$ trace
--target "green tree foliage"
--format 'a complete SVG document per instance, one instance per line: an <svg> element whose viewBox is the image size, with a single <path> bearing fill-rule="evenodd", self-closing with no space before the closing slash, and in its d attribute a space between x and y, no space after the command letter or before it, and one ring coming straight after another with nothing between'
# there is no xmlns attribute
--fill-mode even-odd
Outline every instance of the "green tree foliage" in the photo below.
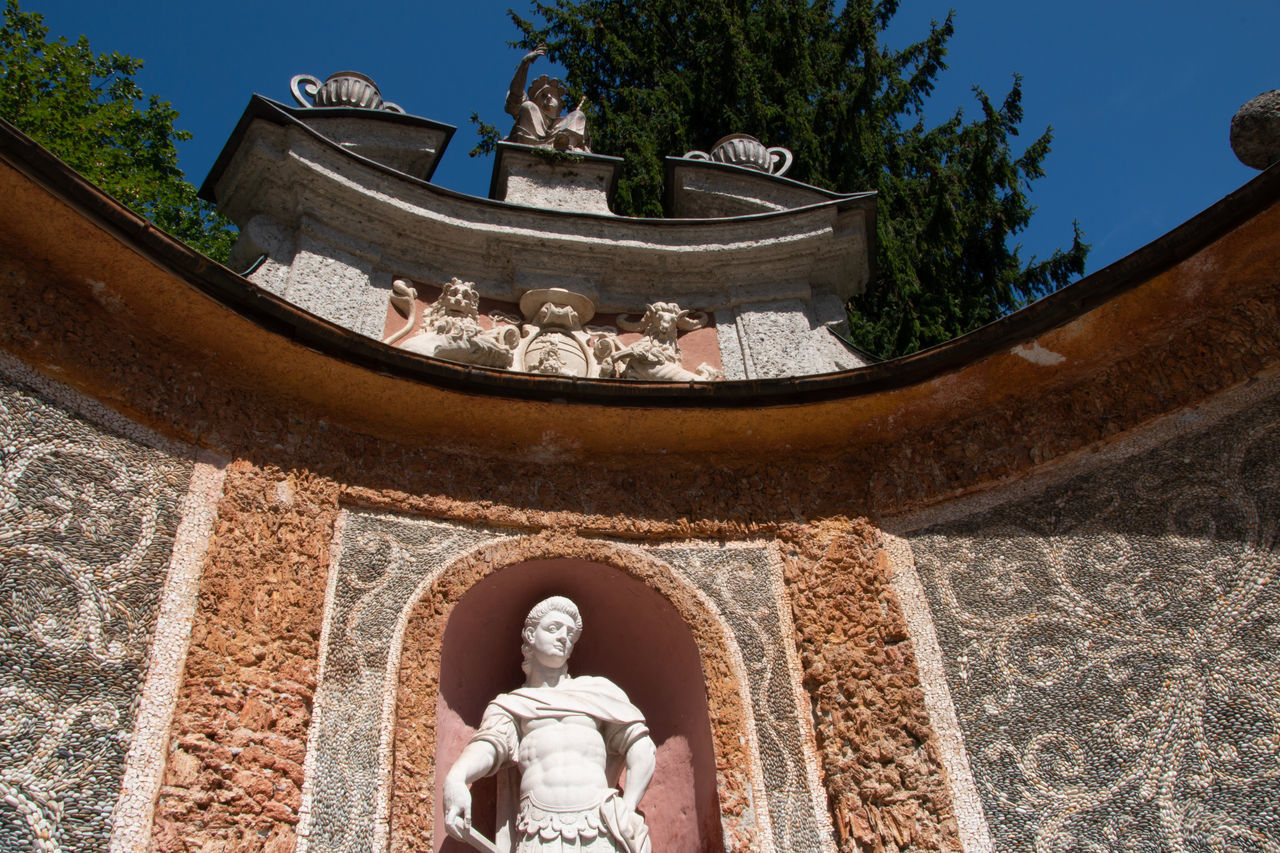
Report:
<svg viewBox="0 0 1280 853"><path fill-rule="evenodd" d="M1041 176L1052 135L1048 129L1019 154L1010 146L1022 119L1020 79L999 103L975 89L980 114L970 121L959 111L940 124L927 126L922 111L943 64L954 21L934 22L925 38L902 49L886 49L879 40L897 9L899 0L635 0L558 0L532 3L533 21L512 13L524 49L544 42L588 102L593 149L626 158L615 201L620 214L659 216L662 211L662 157L710 146L728 132L744 132L794 151L796 163L788 177L838 191L878 190L876 277L866 294L850 303L854 343L884 357L908 353L967 332L1059 287L1083 271L1087 250L1077 226L1070 249L1024 265L1009 238L1025 227L1033 211L1026 194L1030 181ZM497 130L482 125L480 151L491 148Z"/></svg>
<svg viewBox="0 0 1280 853"><path fill-rule="evenodd" d="M19 128L102 189L181 240L216 259L224 261L236 236L228 221L199 199L179 168L176 143L190 138L190 133L173 128L178 112L154 95L146 97L134 79L143 62L118 53L95 55L84 35L73 43L63 37L51 42L41 14L20 11L16 0L7 0L0 35L0 116Z"/></svg>

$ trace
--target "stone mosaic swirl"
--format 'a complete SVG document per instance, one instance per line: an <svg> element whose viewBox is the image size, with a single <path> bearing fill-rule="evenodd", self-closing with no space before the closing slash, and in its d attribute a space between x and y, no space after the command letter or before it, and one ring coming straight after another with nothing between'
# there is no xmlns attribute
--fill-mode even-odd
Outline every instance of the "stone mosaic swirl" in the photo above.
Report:
<svg viewBox="0 0 1280 853"><path fill-rule="evenodd" d="M1280 401L1273 399L1210 427L1014 502L916 533L910 541L935 620L950 689L996 850L1015 851L1280 851L1280 560L1274 551L1280 526Z"/></svg>
<svg viewBox="0 0 1280 853"><path fill-rule="evenodd" d="M106 847L156 616L157 604L172 550L179 501L187 490L193 464L109 433L20 387L0 380L0 850L100 850Z"/></svg>
<svg viewBox="0 0 1280 853"><path fill-rule="evenodd" d="M373 839L382 769L379 750L384 732L385 699L394 692L397 681L391 656L395 633L420 584L436 576L451 560L480 545L506 538L491 531L441 523L368 513L350 513L342 532L342 552L332 600L328 604L329 633L312 730L313 767L308 853L327 851L368 851Z"/></svg>

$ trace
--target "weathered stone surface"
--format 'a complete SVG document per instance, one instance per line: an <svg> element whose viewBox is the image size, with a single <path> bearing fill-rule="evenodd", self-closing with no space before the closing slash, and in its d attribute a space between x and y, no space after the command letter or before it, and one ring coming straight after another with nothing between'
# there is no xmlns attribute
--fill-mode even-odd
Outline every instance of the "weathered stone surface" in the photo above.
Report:
<svg viewBox="0 0 1280 853"><path fill-rule="evenodd" d="M1280 160L1280 89L1263 93L1242 105L1231 120L1230 139L1233 150L1242 163L1255 169L1264 169Z"/></svg>
<svg viewBox="0 0 1280 853"><path fill-rule="evenodd" d="M952 851L960 849L946 781L928 715L924 709L912 646L889 577L877 530L866 523L832 520L823 526L786 531L786 576L806 689L810 695L826 789L841 851L875 853L906 851Z"/></svg>
<svg viewBox="0 0 1280 853"><path fill-rule="evenodd" d="M861 360L841 345L826 329L825 320L817 318L819 304L807 304L799 300L785 300L771 303L747 304L734 308L736 323L716 326L722 341L722 359L727 366L731 363L724 350L740 352L741 368L736 363L733 376L726 370L726 378L771 378L819 374L863 365ZM736 339L725 346L723 342L729 335Z"/></svg>
<svg viewBox="0 0 1280 853"><path fill-rule="evenodd" d="M207 564L203 572L191 648L174 718L170 761L157 807L152 848L158 851L210 850L291 851L301 803L301 787L315 681L329 545L336 510L334 485L302 472L289 472L238 462L229 468Z"/></svg>
<svg viewBox="0 0 1280 853"><path fill-rule="evenodd" d="M871 193L837 193L766 173L739 168L724 164L679 157L667 157L665 161L665 181L667 188L666 215L675 218L718 218L766 213L792 209L825 202L837 198L874 198Z"/></svg>
<svg viewBox="0 0 1280 853"><path fill-rule="evenodd" d="M622 162L620 158L584 153L567 153L502 142L495 157L492 195L496 200L543 209L611 215L610 198Z"/></svg>
<svg viewBox="0 0 1280 853"><path fill-rule="evenodd" d="M451 129L443 126L425 127L370 119L362 117L321 117L314 115L306 115L302 117L306 124L354 153L396 169L414 178L426 178L433 172Z"/></svg>

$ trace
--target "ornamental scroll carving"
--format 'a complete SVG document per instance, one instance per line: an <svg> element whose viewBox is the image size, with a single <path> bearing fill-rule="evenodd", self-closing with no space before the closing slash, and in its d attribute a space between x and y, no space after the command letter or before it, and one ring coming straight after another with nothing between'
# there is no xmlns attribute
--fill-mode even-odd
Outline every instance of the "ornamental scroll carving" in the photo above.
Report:
<svg viewBox="0 0 1280 853"><path fill-rule="evenodd" d="M527 290L518 303L524 320L496 311L487 314L491 327L482 323L476 285L453 278L445 285L439 298L418 318L417 291L404 279L395 280L390 302L406 323L383 341L410 351L450 361L544 375L679 382L723 380L723 372L705 363L692 371L683 366L678 334L706 327L709 319L707 313L683 309L675 302L652 302L638 319L623 315L616 325L586 326L595 314L595 303L587 296L560 287ZM640 333L640 339L624 343L618 331Z"/></svg>

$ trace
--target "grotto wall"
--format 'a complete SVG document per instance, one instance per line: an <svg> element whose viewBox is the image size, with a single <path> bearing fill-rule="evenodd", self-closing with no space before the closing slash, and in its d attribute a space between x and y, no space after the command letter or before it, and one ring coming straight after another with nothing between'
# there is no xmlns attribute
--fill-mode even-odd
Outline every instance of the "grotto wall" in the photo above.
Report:
<svg viewBox="0 0 1280 853"><path fill-rule="evenodd" d="M12 130L0 129L0 313L6 464L3 702L11 735L2 783L26 791L0 806L0 840L18 850L368 850L434 844L436 761L458 730L443 678L450 618L471 591L540 570L565 583L618 577L680 616L701 672L682 685L706 701L703 736L670 730L668 754L688 748L696 807L674 850L951 850L1163 848L1272 834L1275 768L1274 469L1280 338L1280 171L1273 169L1150 247L1027 309L943 347L890 363L822 377L684 384L520 376L398 352L305 312L182 246L104 196Z"/></svg>

